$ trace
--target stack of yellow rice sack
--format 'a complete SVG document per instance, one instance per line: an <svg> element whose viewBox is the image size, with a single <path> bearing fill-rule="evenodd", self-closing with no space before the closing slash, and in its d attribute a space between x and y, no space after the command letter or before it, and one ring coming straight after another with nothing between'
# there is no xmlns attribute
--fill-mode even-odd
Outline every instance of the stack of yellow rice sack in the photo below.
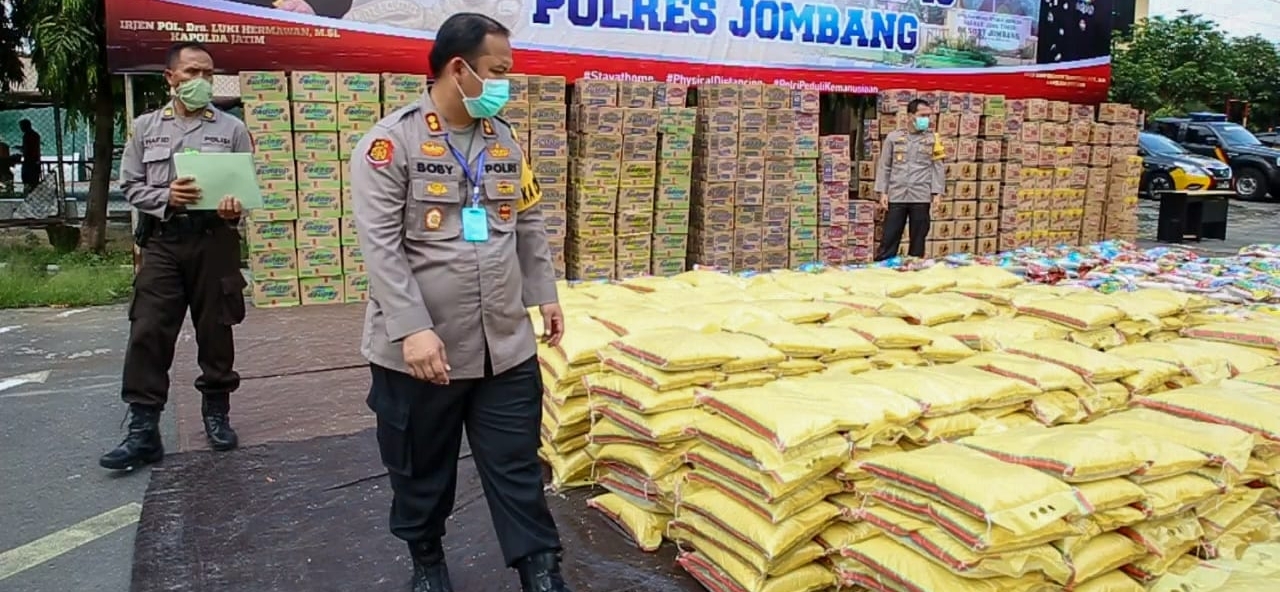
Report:
<svg viewBox="0 0 1280 592"><path fill-rule="evenodd" d="M561 287L569 333L559 346L540 349L546 393L542 450L559 488L594 483L604 489L588 502L621 526L642 550L655 550L666 537L681 546L680 564L710 589L741 592L825 590L834 585L854 585L876 590L1081 590L1089 592L1159 589L1162 581L1199 582L1205 560L1239 561L1251 543L1270 538L1280 509L1280 423L1280 381L1280 320L1161 289L1103 296L1083 289L1029 285L999 268L936 268L914 273L879 270L774 273L745 278L698 270L670 278Z"/></svg>

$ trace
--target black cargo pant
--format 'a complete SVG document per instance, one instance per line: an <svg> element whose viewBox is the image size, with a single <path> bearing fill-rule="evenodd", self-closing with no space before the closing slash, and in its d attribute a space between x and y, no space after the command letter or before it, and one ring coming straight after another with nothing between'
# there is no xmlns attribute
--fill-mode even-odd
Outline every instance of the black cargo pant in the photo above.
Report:
<svg viewBox="0 0 1280 592"><path fill-rule="evenodd" d="M930 227L931 203L890 203L885 218L881 243L875 257L875 261L883 261L897 256L904 229L909 225L909 238L908 255L915 257L924 257L926 240Z"/></svg>
<svg viewBox="0 0 1280 592"><path fill-rule="evenodd" d="M391 534L409 543L431 543L444 537L447 520L454 508L459 453L464 426L506 564L513 567L520 559L538 552L558 552L561 547L556 525L549 510L543 488L542 468L537 453L540 442L542 383L537 361L536 356L508 371L494 376L486 360L486 378L454 381L442 386L420 381L407 374L371 364L372 379L368 403L377 416L376 433L382 460L387 469L394 496L390 513Z"/></svg>
<svg viewBox="0 0 1280 592"><path fill-rule="evenodd" d="M246 313L243 291L246 284L239 268L240 238L236 229L218 218L201 223L182 219L161 224L142 249L141 266L135 278L133 299L129 311L130 333L125 356L121 397L128 403L163 408L168 399L169 373L174 359L176 341L189 309L194 327L201 373L193 385L203 394L205 411L227 411L230 394L239 387L240 379L234 368L235 356L233 326L243 321Z"/></svg>

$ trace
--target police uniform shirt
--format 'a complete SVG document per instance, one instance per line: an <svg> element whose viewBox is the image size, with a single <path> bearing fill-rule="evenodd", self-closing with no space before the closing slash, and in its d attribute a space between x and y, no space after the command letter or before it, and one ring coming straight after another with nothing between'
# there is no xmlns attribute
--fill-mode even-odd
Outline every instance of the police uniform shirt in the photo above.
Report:
<svg viewBox="0 0 1280 592"><path fill-rule="evenodd" d="M877 194L887 194L890 203L930 203L933 195L941 195L945 190L945 173L944 150L936 134L932 132L913 133L902 130L894 130L883 141L875 179L875 190Z"/></svg>
<svg viewBox="0 0 1280 592"><path fill-rule="evenodd" d="M162 109L140 115L133 123L133 131L124 149L121 164L121 187L129 202L142 213L166 219L174 213L168 205L170 183L176 178L172 157L176 153L188 151L209 152L253 152L252 140L243 122L211 106L205 108L186 117L179 116L171 103Z"/></svg>
<svg viewBox="0 0 1280 592"><path fill-rule="evenodd" d="M484 377L486 349L495 374L508 370L536 355L536 339L526 308L558 301L553 268L540 207L541 194L510 126L499 118L479 120L472 130L451 131L425 92L420 101L391 113L365 134L353 153L349 171L356 227L370 282L369 297L361 349L368 361L393 370L407 372L401 340L423 330L433 329L444 343L452 380ZM463 211L473 206L472 182L466 170L479 171L479 207L484 209L488 240L470 241L464 236ZM467 168L461 165L450 146L466 155Z"/></svg>

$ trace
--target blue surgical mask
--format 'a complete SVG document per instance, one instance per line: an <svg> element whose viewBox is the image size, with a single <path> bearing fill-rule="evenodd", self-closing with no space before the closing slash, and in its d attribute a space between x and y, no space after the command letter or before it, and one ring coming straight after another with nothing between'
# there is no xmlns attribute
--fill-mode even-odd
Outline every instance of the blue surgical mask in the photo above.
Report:
<svg viewBox="0 0 1280 592"><path fill-rule="evenodd" d="M483 86L479 97L467 97L459 83L458 88L462 96L463 104L470 116L479 119L494 117L500 112L509 100L510 90L510 81L503 79L482 79L469 65L464 63L471 74L481 81Z"/></svg>
<svg viewBox="0 0 1280 592"><path fill-rule="evenodd" d="M928 129L930 122L929 118L925 116L917 116L915 120L914 124L917 131L924 131Z"/></svg>

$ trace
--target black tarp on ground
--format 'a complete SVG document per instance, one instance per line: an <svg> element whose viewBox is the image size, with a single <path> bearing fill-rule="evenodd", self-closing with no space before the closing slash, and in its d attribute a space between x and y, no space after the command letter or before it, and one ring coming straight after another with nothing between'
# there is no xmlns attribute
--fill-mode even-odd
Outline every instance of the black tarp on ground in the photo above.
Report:
<svg viewBox="0 0 1280 592"><path fill-rule="evenodd" d="M135 546L132 592L276 592L293 591L375 592L406 591L411 569L405 546L386 531L390 492L377 455L374 436L368 432L245 448L229 453L190 452L170 456L154 472L145 499ZM565 573L575 592L674 592L703 590L674 565L672 548L648 555L630 546L597 512L586 507L587 491L549 496L566 549ZM476 471L470 458L460 462L457 502L445 542L456 592L503 592L520 590L515 574L503 566Z"/></svg>

